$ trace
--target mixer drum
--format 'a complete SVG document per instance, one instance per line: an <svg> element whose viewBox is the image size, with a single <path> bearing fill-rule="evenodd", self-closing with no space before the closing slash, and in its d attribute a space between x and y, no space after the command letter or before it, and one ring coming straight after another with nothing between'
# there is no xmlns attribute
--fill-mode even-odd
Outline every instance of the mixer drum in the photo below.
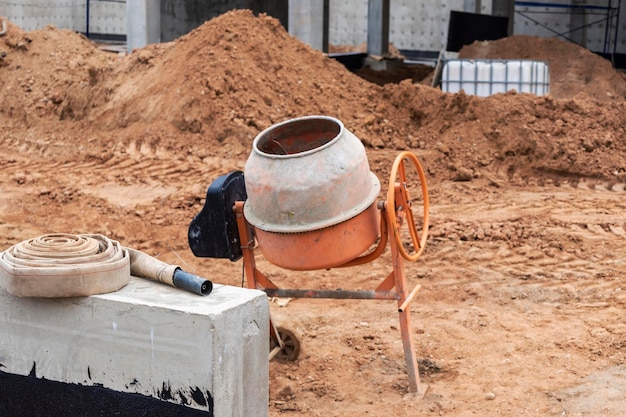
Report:
<svg viewBox="0 0 626 417"><path fill-rule="evenodd" d="M261 252L271 262L286 269L309 270L336 267L359 256L374 243L379 234L380 214L375 203L380 191L380 181L370 170L365 150L359 139L344 127L340 120L325 116L309 116L289 120L275 125L263 131L254 139L252 151L245 165L245 182L247 197L244 207L244 214L247 220L255 229Z"/></svg>

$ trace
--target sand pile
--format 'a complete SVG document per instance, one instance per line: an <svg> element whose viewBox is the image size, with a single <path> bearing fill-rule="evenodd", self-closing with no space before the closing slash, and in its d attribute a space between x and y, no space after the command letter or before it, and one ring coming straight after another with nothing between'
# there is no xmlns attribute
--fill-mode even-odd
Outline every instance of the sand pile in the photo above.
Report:
<svg viewBox="0 0 626 417"><path fill-rule="evenodd" d="M375 85L346 70L342 65L290 36L276 19L241 10L223 14L175 41L141 48L124 57L102 51L78 34L52 28L26 33L12 25L2 41L0 122L10 133L28 129L31 136L45 136L48 141L89 141L90 146L76 150L92 158L106 158L113 143L121 149L136 140L156 150L163 148L198 155L247 155L255 135L272 124L293 117L320 113L338 118L369 147L395 150L409 148L424 153L431 176L466 180L495 172L511 176L624 178L626 154L623 79L594 54L562 41L519 37L468 46L461 52L463 56L540 59L550 59L553 97L540 97L512 93L483 98L447 93L407 80L397 84Z"/></svg>
<svg viewBox="0 0 626 417"><path fill-rule="evenodd" d="M548 63L552 80L551 84L550 95L556 98L567 98L583 93L588 96L603 101L615 100L622 101L626 98L626 81L622 75L614 70L610 62L586 49L572 43L563 41L557 38L542 38L520 35L493 41L476 42L463 48L459 53L460 58L475 59L523 59L543 61Z"/></svg>

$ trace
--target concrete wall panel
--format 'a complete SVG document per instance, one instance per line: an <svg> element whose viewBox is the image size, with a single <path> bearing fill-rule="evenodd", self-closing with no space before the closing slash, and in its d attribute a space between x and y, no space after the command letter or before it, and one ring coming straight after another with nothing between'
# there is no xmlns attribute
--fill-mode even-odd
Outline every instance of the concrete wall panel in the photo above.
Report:
<svg viewBox="0 0 626 417"><path fill-rule="evenodd" d="M446 46L450 10L466 11L469 3L476 4L467 0L448 0L443 2L430 0L391 0L389 41L400 49L424 51L439 51ZM277 18L288 28L288 0L161 0L161 41L170 41L190 31L216 16L234 8L252 9L255 13L265 12ZM25 0L8 0L0 3L0 14L26 30L40 29L49 24L82 32L86 31L86 0ZM361 45L367 41L367 24L368 0L331 0L330 4L329 31L329 42L334 45ZM571 20L568 8L558 8L517 5L515 17L514 33L550 37L571 31ZM613 18L607 21L609 11L596 9L588 11L587 22L586 46L593 51L604 52L607 24L609 24L609 50L615 45L617 53L626 53L626 2L621 2L621 10L611 9ZM125 0L110 1L90 0L89 32L119 35L126 34L126 17ZM586 0L584 4L600 7L617 7L619 0ZM490 14L492 10L492 0L480 0L482 14ZM555 0L549 3L570 4L571 0ZM618 40L614 39L617 24Z"/></svg>
<svg viewBox="0 0 626 417"><path fill-rule="evenodd" d="M87 29L87 0L82 1L54 0L30 0L26 2L0 2L0 15L5 17L15 24L27 31L42 29L49 25L62 29L70 29L85 33ZM124 35L126 31L126 1L89 1L89 32L94 33L118 35Z"/></svg>
<svg viewBox="0 0 626 417"><path fill-rule="evenodd" d="M329 42L333 45L348 45L357 46L367 42L367 30L368 0L331 0L329 5L330 9L329 18Z"/></svg>

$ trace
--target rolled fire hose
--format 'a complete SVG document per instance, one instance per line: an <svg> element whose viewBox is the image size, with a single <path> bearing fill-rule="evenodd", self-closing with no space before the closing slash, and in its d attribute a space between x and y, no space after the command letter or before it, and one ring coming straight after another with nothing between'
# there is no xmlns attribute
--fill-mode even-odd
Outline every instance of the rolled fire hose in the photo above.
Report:
<svg viewBox="0 0 626 417"><path fill-rule="evenodd" d="M133 275L158 281L201 295L208 295L212 290L212 283L206 279L184 272L180 267L164 263L142 252L121 246L118 242L99 234L74 235L70 234L48 234L16 244L0 254L0 286L13 295L24 297L43 297L48 298L85 296L116 291L125 286Z"/></svg>

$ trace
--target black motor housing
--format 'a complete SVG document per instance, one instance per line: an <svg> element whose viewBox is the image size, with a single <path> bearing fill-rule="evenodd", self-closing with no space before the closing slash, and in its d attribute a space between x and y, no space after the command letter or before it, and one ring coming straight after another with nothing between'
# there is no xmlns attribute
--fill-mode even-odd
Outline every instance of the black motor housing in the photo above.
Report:
<svg viewBox="0 0 626 417"><path fill-rule="evenodd" d="M208 188L204 207L197 216L191 221L188 232L188 239L190 248L196 257L225 258L235 261L242 257L241 243L237 225L236 214L233 209L235 202L240 201L245 201L247 197L244 179L244 173L240 171L234 171L216 178ZM250 236L254 236L254 231L250 226Z"/></svg>

